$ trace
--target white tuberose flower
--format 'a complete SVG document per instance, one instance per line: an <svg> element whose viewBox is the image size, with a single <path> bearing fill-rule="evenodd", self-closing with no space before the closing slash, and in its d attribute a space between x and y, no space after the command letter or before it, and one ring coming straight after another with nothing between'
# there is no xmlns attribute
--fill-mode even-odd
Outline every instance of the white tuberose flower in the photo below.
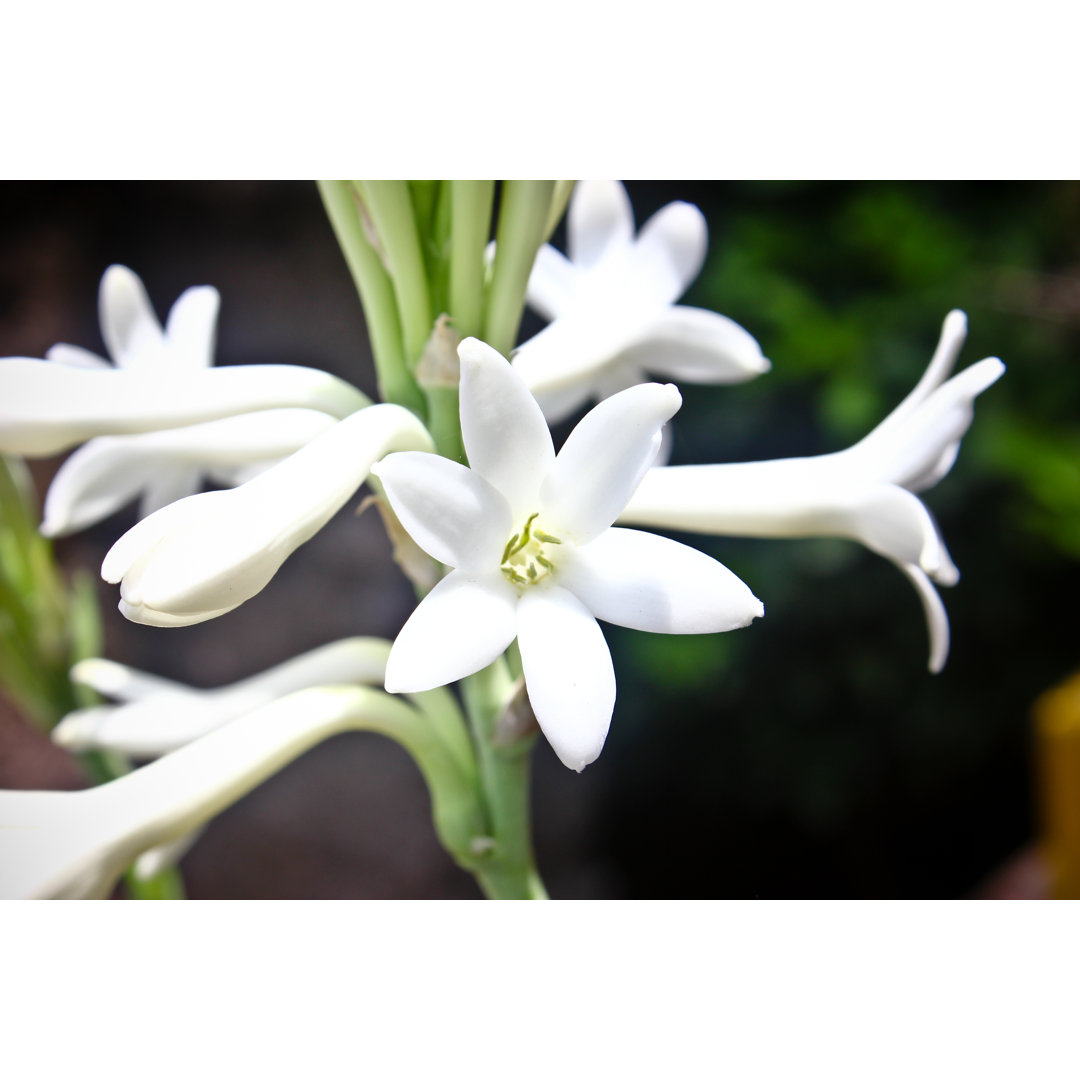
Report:
<svg viewBox="0 0 1080 1080"><path fill-rule="evenodd" d="M62 536L91 526L140 496L140 519L198 490L203 473L227 487L245 481L307 444L337 422L329 414L311 409L269 409L176 428L130 435L101 436L91 440L68 457L55 475L46 495L41 533L50 537Z"/></svg>
<svg viewBox="0 0 1080 1080"><path fill-rule="evenodd" d="M74 899L107 897L124 869L141 852L172 843L199 827L316 743L337 732L365 725L367 717L395 719L394 710L402 706L380 691L359 687L321 687L296 692L262 707L156 761L114 781L82 791L0 791L0 897Z"/></svg>
<svg viewBox="0 0 1080 1080"><path fill-rule="evenodd" d="M0 359L0 452L47 457L98 436L127 435L192 425L256 411L280 409L314 409L340 420L371 402L342 380L321 371L290 365L247 365L216 369L211 367L219 296L212 286L187 289L172 307L163 331L139 278L124 266L111 266L103 277L98 298L102 335L115 366L88 350L62 343L50 348L46 361L23 358ZM214 444L229 436L213 430L188 434L176 460L167 459L158 448L155 479L145 481L145 512L197 490L200 467L216 465ZM144 446L138 440L108 447L109 459L124 456L116 481L129 498ZM294 422L281 417L265 417L261 422L265 432ZM100 472L100 462L90 470ZM71 502L70 491L62 501Z"/></svg>
<svg viewBox="0 0 1080 1080"><path fill-rule="evenodd" d="M578 771L597 757L604 743L614 704L616 687L610 655L596 619L654 632L703 633L743 627L764 611L745 584L722 565L695 550L654 534L609 528L657 454L661 426L677 411L681 400L675 387L649 384L627 390L595 407L576 427L557 456L541 410L518 375L497 352L474 338L461 343L461 429L471 469L432 454L393 453L372 468L403 526L426 552L454 569L422 601L397 637L387 664L386 687L389 692L418 692L457 680L488 666L517 638L529 697L540 727L563 763Z"/></svg>
<svg viewBox="0 0 1080 1080"><path fill-rule="evenodd" d="M100 657L82 660L70 671L72 681L115 699L121 704L94 706L69 713L52 731L53 741L73 751L107 750L138 758L153 758L170 753L245 713L302 688L343 684L382 685L390 643L378 638L350 638L327 644L231 685L205 690L168 680Z"/></svg>
<svg viewBox="0 0 1080 1080"><path fill-rule="evenodd" d="M998 358L985 358L947 381L966 336L966 316L955 310L945 320L939 345L922 379L904 401L869 435L845 451L820 456L740 464L693 465L653 469L647 474L618 520L625 522L714 534L765 537L833 536L855 539L896 563L917 588L931 635L930 671L940 671L948 655L949 631L945 610L931 580L948 587L960 578L934 519L916 494L935 485L948 473L957 456L961 439L972 422L974 399L999 378L1005 367Z"/></svg>
<svg viewBox="0 0 1080 1080"><path fill-rule="evenodd" d="M95 524L141 494L140 518L198 490L204 473L230 486L299 448L334 422L328 414L308 409L268 410L163 431L93 438L66 460L49 488L41 530L47 537L64 535ZM117 370L146 373L149 379L205 370L212 365L220 294L210 286L188 288L172 306L164 330L154 312L141 279L129 268L115 264L104 273L99 290L99 313L102 336ZM110 371L107 360L73 345L57 344L45 356L56 364Z"/></svg>
<svg viewBox="0 0 1080 1080"><path fill-rule="evenodd" d="M564 418L591 399L600 399L649 379L648 372L677 380L698 383L737 383L767 371L770 366L753 337L734 321L711 311L675 304L701 270L707 246L707 224L698 207L682 202L671 203L655 214L634 238L634 216L625 188L618 181L579 181L567 215L568 259L548 244L539 251L528 285L527 301L552 323L515 352L513 363L552 423Z"/></svg>
<svg viewBox="0 0 1080 1080"><path fill-rule="evenodd" d="M260 592L289 555L323 527L363 483L373 462L393 450L433 450L431 438L423 424L408 410L393 404L377 404L356 412L265 472L234 489L196 494L169 505L139 522L112 546L101 567L104 580L121 584L120 612L133 621L158 626L190 625L224 614Z"/></svg>
<svg viewBox="0 0 1080 1080"><path fill-rule="evenodd" d="M177 300L171 309L164 330L158 320L140 278L126 266L112 265L103 274L99 290L99 318L102 335L109 357L117 368L130 370L171 368L176 370L206 368L212 364L220 296L211 285L188 288ZM56 344L46 354L47 359L57 363L96 369L108 369L109 362L89 350L66 344Z"/></svg>

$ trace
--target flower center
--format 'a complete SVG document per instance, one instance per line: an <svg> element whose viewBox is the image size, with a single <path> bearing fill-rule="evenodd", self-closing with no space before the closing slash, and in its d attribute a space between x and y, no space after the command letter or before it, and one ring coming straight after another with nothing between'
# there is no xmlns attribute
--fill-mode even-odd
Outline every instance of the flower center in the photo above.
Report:
<svg viewBox="0 0 1080 1080"><path fill-rule="evenodd" d="M500 570L513 583L520 586L537 584L554 572L555 566L550 557L551 547L563 543L560 539L543 531L535 523L539 513L534 513L527 520L523 528L510 537L504 549Z"/></svg>

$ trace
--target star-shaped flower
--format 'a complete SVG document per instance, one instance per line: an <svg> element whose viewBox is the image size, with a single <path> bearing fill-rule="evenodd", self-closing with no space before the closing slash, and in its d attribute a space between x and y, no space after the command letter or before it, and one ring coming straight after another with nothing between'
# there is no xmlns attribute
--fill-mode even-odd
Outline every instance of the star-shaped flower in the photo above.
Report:
<svg viewBox="0 0 1080 1080"><path fill-rule="evenodd" d="M386 689L394 693L419 691L456 681L489 665L517 638L529 698L540 727L562 761L578 772L597 757L605 741L617 690L611 658L597 619L651 632L706 633L743 627L764 610L745 584L720 563L684 545L652 534L610 527L656 456L662 427L682 402L674 386L640 385L607 399L584 417L556 456L544 416L519 375L497 352L474 338L458 347L461 363L460 411L463 442L472 468L426 453L393 453L372 467L403 526L429 555L454 568L421 602L396 639L387 664Z"/></svg>
<svg viewBox="0 0 1080 1080"><path fill-rule="evenodd" d="M986 358L948 379L966 336L966 316L955 310L945 320L937 349L919 384L881 424L857 444L841 452L812 457L737 464L698 465L657 468L647 474L618 519L623 522L712 534L763 537L835 536L855 539L894 562L916 586L927 619L931 642L929 666L934 673L943 668L949 649L949 629L945 610L933 583L950 587L960 579L937 524L917 494L937 484L950 471L973 416L974 399L1002 376L1005 367L998 358Z"/></svg>
<svg viewBox="0 0 1080 1080"><path fill-rule="evenodd" d="M707 225L699 209L685 202L671 203L655 214L634 238L634 216L625 188L616 181L579 181L567 215L568 258L548 244L539 251L528 285L527 302L552 323L514 352L514 366L539 401L550 423L563 419L591 399L601 399L650 378L647 372L691 383L737 383L770 369L754 337L732 320L714 312L675 304L701 270L707 246Z"/></svg>

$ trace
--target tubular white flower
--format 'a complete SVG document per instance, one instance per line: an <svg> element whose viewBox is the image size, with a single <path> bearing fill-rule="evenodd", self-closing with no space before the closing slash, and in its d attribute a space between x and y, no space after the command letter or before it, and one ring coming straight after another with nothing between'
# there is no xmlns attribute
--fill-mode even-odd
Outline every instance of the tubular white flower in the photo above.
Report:
<svg viewBox="0 0 1080 1080"><path fill-rule="evenodd" d="M365 396L340 379L315 369L286 365L249 365L201 370L157 372L143 369L93 370L40 360L13 358L0 360L0 451L35 457L54 455L97 436L145 432L178 427L266 409L295 408L316 409L340 420L370 403Z"/></svg>
<svg viewBox="0 0 1080 1080"><path fill-rule="evenodd" d="M97 436L131 434L174 428L265 409L312 408L339 419L371 403L364 395L336 377L311 369L287 365L256 365L212 370L219 293L209 285L187 289L174 304L163 331L139 278L125 266L111 266L103 277L98 299L102 336L115 367L89 350L65 344L52 346L45 361L22 358L0 359L0 452L47 457ZM183 464L176 475L165 473L156 500L164 497L165 488L175 499L196 489L189 465ZM129 444L132 453L138 453L138 444Z"/></svg>
<svg viewBox="0 0 1080 1080"><path fill-rule="evenodd" d="M947 380L967 333L964 313L953 310L945 320L939 345L922 380L895 411L862 441L841 452L814 457L725 465L677 466L650 470L618 519L622 522L713 534L764 537L832 536L857 540L896 563L916 586L926 615L931 639L930 671L942 669L948 652L948 622L932 582L949 587L960 578L936 522L916 494L939 482L955 462L961 439L972 422L974 399L1000 377L1005 367L998 358L986 358Z"/></svg>
<svg viewBox="0 0 1080 1080"><path fill-rule="evenodd" d="M322 687L300 691L263 706L164 757L125 776L96 788L73 792L31 791L0 791L0 898L105 898L123 871L139 853L172 844L195 830L315 744L332 735L351 728L408 723L413 710L378 690L360 687Z"/></svg>
<svg viewBox="0 0 1080 1080"><path fill-rule="evenodd" d="M52 731L53 741L77 753L92 750L112 751L136 758L154 758L174 751L243 714L297 690L326 685L361 684L382 686L390 643L378 638L348 638L323 646L236 683L215 689L200 689L147 674L103 658L82 660L71 670L71 680L117 700L119 704L94 706L69 713Z"/></svg>
<svg viewBox="0 0 1080 1080"><path fill-rule="evenodd" d="M512 362L552 423L564 418L591 399L602 398L649 379L647 372L690 382L735 384L765 372L770 366L753 337L735 322L717 313L675 304L700 271L706 252L707 225L699 209L683 202L669 204L648 220L635 239L633 212L624 187L618 181L580 181L570 202L567 228L569 259L548 244L540 250L528 284L527 301L552 323L516 351Z"/></svg>
<svg viewBox="0 0 1080 1080"><path fill-rule="evenodd" d="M86 528L111 515L135 498L140 498L140 519L198 490L203 473L228 486L250 478L307 444L337 422L326 413L308 409L270 409L182 427L133 435L103 436L93 439L71 454L57 472L46 495L41 533L54 538Z"/></svg>
<svg viewBox="0 0 1080 1080"><path fill-rule="evenodd" d="M605 740L616 698L610 655L595 618L656 632L703 633L742 627L764 612L760 603L734 574L709 557L668 539L609 527L655 458L662 426L678 409L681 399L674 386L640 385L610 398L585 416L556 457L542 413L515 370L492 348L472 338L460 345L462 436L472 470L446 459L415 453L391 454L373 467L397 516L420 547L454 569L422 601L399 634L387 662L386 689L393 693L414 693L463 678L494 661L517 637L529 696L538 722L562 762L578 772L597 757Z"/></svg>
<svg viewBox="0 0 1080 1080"><path fill-rule="evenodd" d="M373 463L389 452L405 450L433 451L432 439L420 421L404 407L382 403L356 412L287 458L233 490L200 493L174 503L145 518L118 540L102 562L103 579L121 585L120 612L133 621L159 626L189 625L226 613L258 593L267 584L287 557L326 524L365 480Z"/></svg>

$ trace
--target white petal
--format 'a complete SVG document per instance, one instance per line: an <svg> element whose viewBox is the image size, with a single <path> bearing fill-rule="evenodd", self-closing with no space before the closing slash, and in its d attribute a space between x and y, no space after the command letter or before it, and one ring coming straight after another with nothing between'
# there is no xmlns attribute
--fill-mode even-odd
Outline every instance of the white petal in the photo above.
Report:
<svg viewBox="0 0 1080 1080"><path fill-rule="evenodd" d="M924 572L916 566L900 562L895 563L915 587L924 610L930 641L929 671L933 674L939 673L944 667L948 656L950 643L950 631L948 619L943 603L933 584Z"/></svg>
<svg viewBox="0 0 1080 1080"><path fill-rule="evenodd" d="M518 602L517 592L498 571L482 578L470 577L462 571L454 571L440 582L420 603L402 629L394 643L386 667L386 690L391 693L414 693L453 683L491 664L512 642L517 632L515 612Z"/></svg>
<svg viewBox="0 0 1080 1080"><path fill-rule="evenodd" d="M175 429L124 436L105 436L92 440L68 457L57 473L47 493L42 531L45 536L62 536L86 527L108 516L144 490L141 517L198 490L200 473L234 468L257 460L262 472L276 460L294 452L333 425L333 418L315 410L281 409L241 415Z"/></svg>
<svg viewBox="0 0 1080 1080"><path fill-rule="evenodd" d="M555 318L572 303L576 285L576 271L571 262L551 245L544 245L539 250L530 275L526 292L526 300L531 307L544 317L550 320Z"/></svg>
<svg viewBox="0 0 1080 1080"><path fill-rule="evenodd" d="M727 631L742 627L764 614L763 605L737 576L719 562L690 547L658 535L613 527L585 546L567 552L559 564L559 584L574 593L597 618L625 627L657 633L697 634Z"/></svg>
<svg viewBox="0 0 1080 1080"><path fill-rule="evenodd" d="M841 455L725 465L681 466L650 469L619 518L624 523L731 536L774 537L832 536L853 539L894 560L917 564L942 584L953 584L958 576L933 517L917 496L897 486L865 479L849 468Z"/></svg>
<svg viewBox="0 0 1080 1080"><path fill-rule="evenodd" d="M54 454L96 436L134 433L180 427L232 415L270 409L298 407L314 409L341 419L370 403L364 395L336 377L311 369L286 365L249 365L193 371L145 370L89 370L38 360L16 358L0 360L0 451L35 456Z"/></svg>
<svg viewBox="0 0 1080 1080"><path fill-rule="evenodd" d="M109 362L91 351L80 347L62 343L58 343L46 351L45 358L51 362L77 367L101 370L111 368Z"/></svg>
<svg viewBox="0 0 1080 1080"><path fill-rule="evenodd" d="M949 375L954 367L967 335L967 318L963 311L954 308L945 318L937 347L926 370L916 386L882 423L878 425L877 432L887 431L901 424Z"/></svg>
<svg viewBox="0 0 1080 1080"><path fill-rule="evenodd" d="M619 355L615 364L625 364L675 380L711 384L730 384L745 381L770 369L770 363L763 355L757 342L748 332L732 320L715 312L684 306L672 306L639 338Z"/></svg>
<svg viewBox="0 0 1080 1080"><path fill-rule="evenodd" d="M545 528L561 528L578 544L587 543L612 523L628 501L655 458L660 442L660 428L680 408L681 396L673 385L644 384L631 388L600 403L583 418L565 442L542 489Z"/></svg>
<svg viewBox="0 0 1080 1080"><path fill-rule="evenodd" d="M413 414L398 406L385 404L359 411L258 477L233 490L201 493L166 507L142 521L120 539L107 554L101 570L106 581L121 581L121 609L128 618L153 625L189 625L231 610L263 589L290 553L316 533L342 507L368 475L371 465L390 451L412 449L432 450L430 436Z"/></svg>
<svg viewBox="0 0 1080 1080"><path fill-rule="evenodd" d="M120 705L98 706L69 713L52 731L52 741L74 752L105 750L140 759L158 757L171 752L214 730L239 714L218 709L212 696L188 689L184 694L163 693Z"/></svg>
<svg viewBox="0 0 1080 1080"><path fill-rule="evenodd" d="M199 469L181 466L177 467L163 466L146 486L140 501L139 512L140 518L148 516L165 506L196 493L201 488L201 473Z"/></svg>
<svg viewBox="0 0 1080 1080"><path fill-rule="evenodd" d="M697 276L703 266L707 248L707 225L703 214L697 207L685 202L675 202L664 207L645 223L638 236L633 251L633 264L636 275L651 281L649 293L663 299L664 303L673 303L678 300Z"/></svg>
<svg viewBox="0 0 1080 1080"><path fill-rule="evenodd" d="M167 338L170 362L180 367L197 369L208 367L212 364L216 335L216 325L220 303L219 291L210 286L200 286L187 289L178 299L171 309L166 323L165 334Z"/></svg>
<svg viewBox="0 0 1080 1080"><path fill-rule="evenodd" d="M540 728L562 762L568 767L579 772L599 755L607 735L616 696L616 684L610 654L600 628L587 608L569 590L553 587L527 589L518 606L518 639L528 696Z"/></svg>
<svg viewBox="0 0 1080 1080"><path fill-rule="evenodd" d="M118 447L111 437L103 437L90 441L70 455L55 475L46 495L41 532L46 537L60 537L88 527L109 516L133 500L152 481L159 464L155 459L131 455Z"/></svg>
<svg viewBox="0 0 1080 1080"><path fill-rule="evenodd" d="M996 358L987 358L971 366L934 391L897 426L877 430L846 453L852 456L859 455L868 458L867 467L883 478L909 488L930 486L926 482L929 477L941 478L940 466L943 456L949 453L955 458L952 448L969 429L974 413L974 399L1002 376L1005 366Z"/></svg>
<svg viewBox="0 0 1080 1080"><path fill-rule="evenodd" d="M118 367L133 369L149 366L153 368L166 362L167 356L162 329L139 277L127 267L115 265L108 268L102 278L99 294L99 316L102 334L110 356Z"/></svg>
<svg viewBox="0 0 1080 1080"><path fill-rule="evenodd" d="M92 689L101 694L125 701L136 700L153 694L170 693L196 693L183 684L141 671L104 658L87 658L74 665L69 674L72 682Z"/></svg>
<svg viewBox="0 0 1080 1080"><path fill-rule="evenodd" d="M916 564L942 584L953 585L960 576L950 557L936 523L925 506L917 496L899 487L884 485L862 490L853 483L849 490L831 506L823 509L820 535L836 535L858 540L876 552L899 562Z"/></svg>
<svg viewBox="0 0 1080 1080"><path fill-rule="evenodd" d="M52 740L72 750L112 750L136 757L155 757L165 754L264 704L301 689L340 684L382 685L390 643L376 638L348 638L318 648L232 685L203 691L100 659L84 660L71 671L73 680L130 703L122 706L99 706L70 713L53 729Z"/></svg>
<svg viewBox="0 0 1080 1080"><path fill-rule="evenodd" d="M576 185L569 206L567 222L568 255L575 268L587 269L593 266L613 250L628 247L632 241L634 224L633 211L625 188L620 182L612 180L580 180Z"/></svg>
<svg viewBox="0 0 1080 1080"><path fill-rule="evenodd" d="M462 342L458 350L461 366L460 406L462 437L471 468L504 494L516 516L522 512L530 513L541 483L555 460L551 436L542 412L520 376L498 352L474 337Z"/></svg>
<svg viewBox="0 0 1080 1080"><path fill-rule="evenodd" d="M420 547L439 562L471 572L479 573L497 567L513 525L509 506L504 496L475 471L438 455L412 452L392 454L373 466L372 472L381 482L392 509L404 528Z"/></svg>

